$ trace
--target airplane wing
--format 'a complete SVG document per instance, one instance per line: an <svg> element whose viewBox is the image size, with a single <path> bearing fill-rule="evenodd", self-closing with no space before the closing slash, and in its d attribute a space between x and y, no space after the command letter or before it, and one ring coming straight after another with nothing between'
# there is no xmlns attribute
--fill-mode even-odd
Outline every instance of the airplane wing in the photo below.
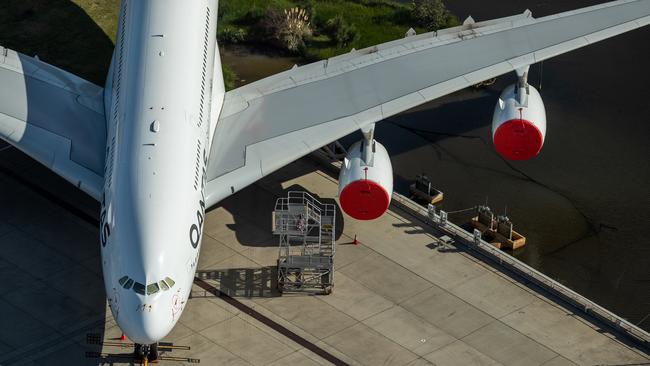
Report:
<svg viewBox="0 0 650 366"><path fill-rule="evenodd" d="M528 10L520 15L475 24L471 18L460 27L412 36L289 70L228 92L214 132L207 178L206 203L211 205L291 162L354 131L419 105L480 82L616 35L647 25L650 21L650 0L621 0L537 19Z"/></svg>
<svg viewBox="0 0 650 366"><path fill-rule="evenodd" d="M0 137L52 170L96 199L100 200L103 184L103 176L106 140L106 125L104 116L103 89L74 75L35 59L4 48L0 46Z"/></svg>

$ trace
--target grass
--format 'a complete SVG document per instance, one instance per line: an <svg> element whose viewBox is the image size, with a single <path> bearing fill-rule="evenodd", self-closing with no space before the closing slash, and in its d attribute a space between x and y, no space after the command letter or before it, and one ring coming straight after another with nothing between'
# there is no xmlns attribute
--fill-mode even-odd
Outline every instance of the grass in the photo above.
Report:
<svg viewBox="0 0 650 366"><path fill-rule="evenodd" d="M115 31L119 0L77 0L73 2L65 0L0 0L0 45L16 50L31 56L38 55L42 60L78 75L99 85L104 84L114 46Z"/></svg>
<svg viewBox="0 0 650 366"><path fill-rule="evenodd" d="M71 1L84 10L87 14L97 25L111 40L114 44L116 39L117 31L117 22L120 0L73 0Z"/></svg>
<svg viewBox="0 0 650 366"><path fill-rule="evenodd" d="M316 15L314 21L318 24L322 24L331 18L340 15L350 24L354 24L360 35L359 39L348 46L340 48L330 44L323 44L323 47L314 46L314 52L319 59L332 57L332 56L347 52L352 48L360 49L399 38L403 38L407 30L415 25L409 22L409 7L405 5L386 1L366 2L357 2L337 0L318 2L314 7Z"/></svg>

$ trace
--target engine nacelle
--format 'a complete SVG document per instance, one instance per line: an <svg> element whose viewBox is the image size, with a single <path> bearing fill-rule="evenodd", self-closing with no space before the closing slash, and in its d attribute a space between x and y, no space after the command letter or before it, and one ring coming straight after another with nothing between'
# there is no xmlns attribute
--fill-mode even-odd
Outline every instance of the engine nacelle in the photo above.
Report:
<svg viewBox="0 0 650 366"><path fill-rule="evenodd" d="M388 154L384 146L374 140L369 144L362 140L352 145L342 165L339 177L339 194L341 207L345 213L358 220L373 220L383 215L387 210L390 204L393 188L393 178L392 165ZM368 152L364 151L365 147L372 150Z"/></svg>
<svg viewBox="0 0 650 366"><path fill-rule="evenodd" d="M497 152L504 157L510 160L527 160L538 155L543 145L546 131L546 112L541 96L535 88L529 85L524 88L518 89L516 85L511 85L504 90L499 99L494 112L492 126L493 143ZM517 93L527 93L522 97Z"/></svg>

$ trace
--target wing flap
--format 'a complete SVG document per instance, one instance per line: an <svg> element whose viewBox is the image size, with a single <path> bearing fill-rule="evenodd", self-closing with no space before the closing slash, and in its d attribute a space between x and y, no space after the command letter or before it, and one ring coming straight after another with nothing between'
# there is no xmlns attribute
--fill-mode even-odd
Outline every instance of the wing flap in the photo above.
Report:
<svg viewBox="0 0 650 366"><path fill-rule="evenodd" d="M103 89L71 74L40 61L0 47L0 128L0 137L74 184L98 200L103 186L104 153L106 141L106 127L103 110Z"/></svg>

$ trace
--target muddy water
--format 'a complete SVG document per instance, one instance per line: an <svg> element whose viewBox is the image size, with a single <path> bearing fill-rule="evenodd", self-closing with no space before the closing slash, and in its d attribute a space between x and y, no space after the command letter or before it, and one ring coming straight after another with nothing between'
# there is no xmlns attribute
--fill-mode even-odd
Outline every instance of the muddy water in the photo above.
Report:
<svg viewBox="0 0 650 366"><path fill-rule="evenodd" d="M230 66L237 75L236 85L240 86L289 69L300 61L294 58L289 57L277 56L270 52L254 51L243 46L228 46L227 48L221 47L221 54L222 62Z"/></svg>
<svg viewBox="0 0 650 366"><path fill-rule="evenodd" d="M405 193L416 174L426 172L445 194L444 210L452 211L487 202L498 213L506 212L515 224L515 229L527 236L528 246L512 254L520 259L646 329L650 329L650 144L650 106L648 102L650 81L647 65L650 54L650 29L642 29L545 62L542 69L538 64L531 69L531 84L540 88L548 113L548 129L544 148L537 158L524 162L506 162L495 153L492 145L490 127L493 108L500 91L515 80L512 75L502 76L493 87L479 91L466 90L409 111L378 124L377 137L387 148L393 161L396 190ZM543 3L531 0L504 0L486 5L482 0L455 0L450 8L463 18L470 14L477 20L506 16L530 8L536 17L599 3L588 0L549 0ZM290 68L296 60L247 53L240 50L233 53L226 52L225 58L247 82ZM452 219L462 223L468 216L454 215ZM345 143L352 143L358 136L344 138Z"/></svg>

